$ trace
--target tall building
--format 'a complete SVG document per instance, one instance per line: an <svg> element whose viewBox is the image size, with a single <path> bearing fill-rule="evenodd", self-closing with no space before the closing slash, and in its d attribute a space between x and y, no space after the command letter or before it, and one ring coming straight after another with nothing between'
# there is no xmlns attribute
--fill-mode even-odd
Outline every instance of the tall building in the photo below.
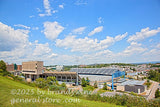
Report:
<svg viewBox="0 0 160 107"><path fill-rule="evenodd" d="M40 77L38 76L44 72L43 67L43 61L29 61L27 62L22 62L22 73L25 74L25 78L27 79L28 78L32 80L30 81L37 79L35 78L39 78Z"/></svg>

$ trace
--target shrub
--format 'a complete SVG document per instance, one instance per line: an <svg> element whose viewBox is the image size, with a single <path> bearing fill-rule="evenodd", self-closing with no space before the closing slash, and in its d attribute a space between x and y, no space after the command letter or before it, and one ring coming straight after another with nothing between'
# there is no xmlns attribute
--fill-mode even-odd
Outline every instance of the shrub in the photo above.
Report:
<svg viewBox="0 0 160 107"><path fill-rule="evenodd" d="M103 90L107 90L107 86L106 81L103 86Z"/></svg>

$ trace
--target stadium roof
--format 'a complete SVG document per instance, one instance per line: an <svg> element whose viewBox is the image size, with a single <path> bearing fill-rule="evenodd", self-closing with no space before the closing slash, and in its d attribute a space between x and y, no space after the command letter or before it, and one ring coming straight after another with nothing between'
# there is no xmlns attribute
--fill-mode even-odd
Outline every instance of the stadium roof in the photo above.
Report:
<svg viewBox="0 0 160 107"><path fill-rule="evenodd" d="M126 81L120 84L118 84L122 86L127 85L143 85L145 83L145 79L144 81L133 80L129 80L127 81Z"/></svg>
<svg viewBox="0 0 160 107"><path fill-rule="evenodd" d="M71 68L70 72L78 72L80 74L86 74L99 75L105 75L110 76L117 71L120 71L118 69L114 69L104 68Z"/></svg>

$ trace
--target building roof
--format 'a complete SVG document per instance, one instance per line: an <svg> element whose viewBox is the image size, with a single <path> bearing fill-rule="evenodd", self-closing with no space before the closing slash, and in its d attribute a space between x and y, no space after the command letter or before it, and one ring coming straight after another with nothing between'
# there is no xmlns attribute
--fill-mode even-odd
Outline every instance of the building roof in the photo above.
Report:
<svg viewBox="0 0 160 107"><path fill-rule="evenodd" d="M118 84L122 86L127 85L143 85L145 82L145 80L141 81L135 80L129 80L127 81L126 81L120 84Z"/></svg>
<svg viewBox="0 0 160 107"><path fill-rule="evenodd" d="M71 68L70 72L78 72L80 74L87 74L100 75L106 75L110 76L117 71L120 71L118 69L114 69L104 68Z"/></svg>
<svg viewBox="0 0 160 107"><path fill-rule="evenodd" d="M48 72L44 72L44 74L76 74L74 75L78 74L75 72L56 72L46 71Z"/></svg>

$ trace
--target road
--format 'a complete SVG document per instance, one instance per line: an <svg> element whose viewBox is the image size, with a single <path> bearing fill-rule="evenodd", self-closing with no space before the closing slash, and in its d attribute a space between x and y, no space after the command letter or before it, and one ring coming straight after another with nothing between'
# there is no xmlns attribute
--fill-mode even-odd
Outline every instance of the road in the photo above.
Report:
<svg viewBox="0 0 160 107"><path fill-rule="evenodd" d="M154 81L152 81L153 83L151 84L153 84L150 92L147 98L147 100L149 100L155 98L155 93L158 87L159 87L159 83Z"/></svg>

